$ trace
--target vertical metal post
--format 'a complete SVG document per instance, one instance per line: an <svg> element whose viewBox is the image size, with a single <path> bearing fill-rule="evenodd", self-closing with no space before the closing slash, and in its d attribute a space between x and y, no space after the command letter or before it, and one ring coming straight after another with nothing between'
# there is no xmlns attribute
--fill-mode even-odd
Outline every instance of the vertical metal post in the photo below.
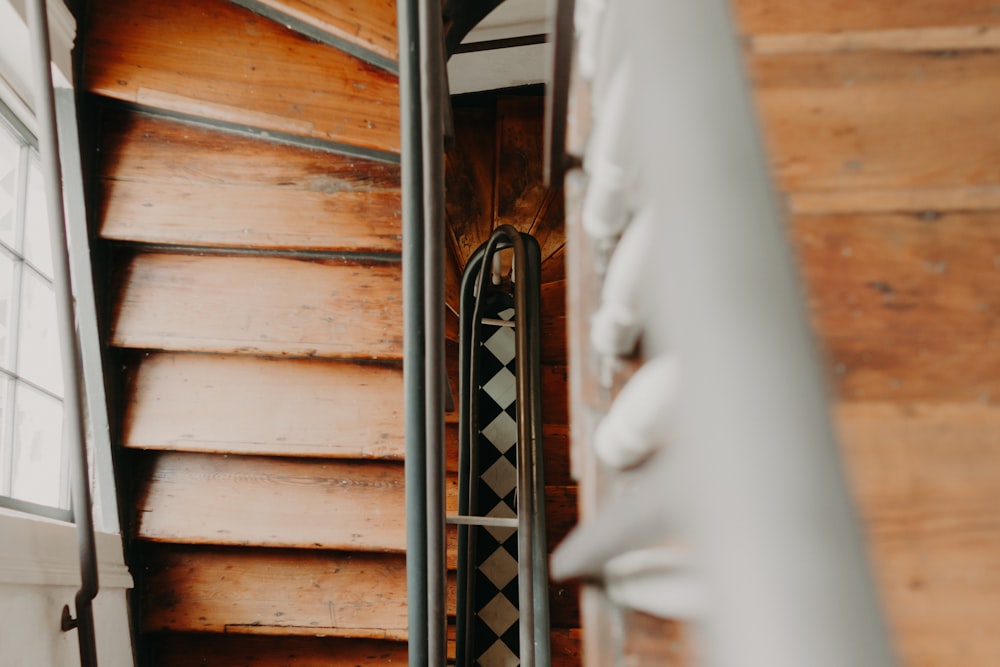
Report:
<svg viewBox="0 0 1000 667"><path fill-rule="evenodd" d="M445 523L444 482L444 296L444 245L443 104L445 100L443 52L441 48L443 20L440 1L421 0L418 11L420 72L421 134L423 174L425 351L426 469L427 611L428 665L443 666L447 662Z"/></svg>
<svg viewBox="0 0 1000 667"><path fill-rule="evenodd" d="M397 0L397 15L399 42L399 87L400 93L403 307L404 329L403 350L405 433L405 483L407 526L408 662L411 667L428 667L426 496L425 366L423 184L421 137L420 60L420 38L418 29L417 0Z"/></svg>
<svg viewBox="0 0 1000 667"><path fill-rule="evenodd" d="M68 441L72 476L72 504L77 531L81 570L81 586L75 595L76 619L71 617L67 606L63 611L63 631L76 627L78 635L82 667L97 667L97 657L92 602L98 591L98 576L84 420L86 399L80 370L82 366L78 343L62 193L61 163L59 154L54 93L52 83L49 33L45 0L30 0L26 7L36 76L35 105L42 167L45 183L47 210L51 233L54 287L59 319L59 333L64 389L67 394L64 404L64 434Z"/></svg>

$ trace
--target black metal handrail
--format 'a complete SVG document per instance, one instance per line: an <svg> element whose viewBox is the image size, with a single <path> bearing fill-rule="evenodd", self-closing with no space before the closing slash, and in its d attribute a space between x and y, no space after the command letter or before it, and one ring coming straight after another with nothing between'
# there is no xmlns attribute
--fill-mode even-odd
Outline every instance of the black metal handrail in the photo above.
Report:
<svg viewBox="0 0 1000 667"><path fill-rule="evenodd" d="M540 316L540 251L536 239L504 224L469 259L462 285L460 368L460 423L465 427L460 432L459 476L465 483L460 486L459 513L475 506L477 458L478 406L479 332L490 282L492 257L501 249L512 248L514 252L515 345L517 420L517 503L520 664L526 667L550 665L547 558L544 507L544 473L540 453L542 445L541 431L540 348L538 323ZM473 656L468 654L472 629L472 616L466 603L464 613L460 610L457 656L460 665L473 665ZM476 525L476 518L461 514L451 520L459 525L459 554L467 554L474 550L474 539L470 538L469 525ZM472 568L467 567L458 581L460 604L472 591Z"/></svg>
<svg viewBox="0 0 1000 667"><path fill-rule="evenodd" d="M63 608L61 622L62 631L77 629L82 667L98 667L92 603L99 589L96 547L93 522L84 420L86 400L80 371L82 364L78 339L65 224L61 170L57 133L55 100L50 66L51 58L46 0L29 0L26 7L36 76L36 112L41 163L44 176L52 245L54 289L59 317L61 357L64 387L71 397L64 401L64 430L68 438L72 480L72 507L77 530L81 572L81 586L75 596L76 618L71 615L68 605Z"/></svg>

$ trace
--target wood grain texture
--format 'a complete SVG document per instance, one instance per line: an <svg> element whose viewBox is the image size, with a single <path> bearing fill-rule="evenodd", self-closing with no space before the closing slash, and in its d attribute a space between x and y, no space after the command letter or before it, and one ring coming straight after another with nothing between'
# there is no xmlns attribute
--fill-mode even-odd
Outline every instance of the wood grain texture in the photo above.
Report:
<svg viewBox="0 0 1000 667"><path fill-rule="evenodd" d="M494 192L496 177L496 113L492 107L459 107L454 110L454 122L455 138L453 148L447 151L445 160L447 237L461 270L472 253L489 238L493 228L494 214Z"/></svg>
<svg viewBox="0 0 1000 667"><path fill-rule="evenodd" d="M792 220L792 235L805 282L814 326L825 346L830 374L839 396L846 400L887 400L994 401L1000 394L1000 317L1000 212L955 213L916 215L884 214L871 215L799 216Z"/></svg>
<svg viewBox="0 0 1000 667"><path fill-rule="evenodd" d="M262 4L314 27L339 39L347 41L395 62L398 58L396 2L392 0L259 0Z"/></svg>
<svg viewBox="0 0 1000 667"><path fill-rule="evenodd" d="M384 151L399 152L398 84L396 77L333 48L308 39L251 12L223 0L99 0L89 9L83 88L108 97L212 119Z"/></svg>
<svg viewBox="0 0 1000 667"><path fill-rule="evenodd" d="M178 543L402 552L405 548L405 507L403 466L399 463L276 458L252 456L226 456L181 452L147 452L137 473L136 536L153 541ZM562 539L576 521L576 487L551 485L545 486L548 533L553 545ZM452 473L446 479L447 512L457 512L457 480Z"/></svg>
<svg viewBox="0 0 1000 667"><path fill-rule="evenodd" d="M543 113L544 99L540 97L501 96L496 99L496 128L497 158L494 215L494 228L503 224L510 224L525 232L530 230L545 199L547 190L544 185L542 176L543 158Z"/></svg>
<svg viewBox="0 0 1000 667"><path fill-rule="evenodd" d="M405 640L407 627L405 559L399 555L388 555L258 549L254 550L178 547L148 549L147 570L142 596L147 610L143 622L144 631L189 631L227 633L348 636L366 638Z"/></svg>
<svg viewBox="0 0 1000 667"><path fill-rule="evenodd" d="M847 466L867 528L875 570L901 662L908 665L965 665L984 667L1000 662L1000 637L992 630L1000 598L1000 575L995 556L1000 546L1000 504L996 503L1000 473L1000 408L992 404L933 402L872 402L840 404L835 413Z"/></svg>
<svg viewBox="0 0 1000 667"><path fill-rule="evenodd" d="M565 365L567 361L566 340L566 287L565 280L549 283L541 285L541 353L542 363L554 365Z"/></svg>
<svg viewBox="0 0 1000 667"><path fill-rule="evenodd" d="M396 463L274 458L251 456L224 456L181 452L148 452L137 475L136 536L153 541L232 545L340 549L370 551L403 551L405 547L405 505L402 464ZM449 487L449 498L454 495L454 484Z"/></svg>
<svg viewBox="0 0 1000 667"><path fill-rule="evenodd" d="M750 56L749 65L776 184L783 191L812 192L994 186L1000 181L1000 133L982 131L1000 117L1000 96L993 93L1000 85L1000 51L950 53L945 56L922 53L877 53L807 54L792 56Z"/></svg>
<svg viewBox="0 0 1000 667"><path fill-rule="evenodd" d="M346 261L243 256L199 256L164 253L140 253L124 264L118 279L119 293L110 342L118 347L295 356L400 359L402 330L400 270L399 263L367 264Z"/></svg>
<svg viewBox="0 0 1000 667"><path fill-rule="evenodd" d="M100 231L102 238L158 244L395 253L401 252L399 166L259 139L111 108L104 114L100 171L101 187Z"/></svg>
<svg viewBox="0 0 1000 667"><path fill-rule="evenodd" d="M158 633L146 639L152 667L284 667L356 667L374 664L407 664L407 648L404 642L342 638L237 636L231 634L215 635L204 633L181 634L173 633Z"/></svg>
<svg viewBox="0 0 1000 667"><path fill-rule="evenodd" d="M402 460L404 445L402 398L402 372L400 367L297 359L267 359L243 356L194 354L146 353L131 360L128 396L123 422L122 444L127 447L242 454L353 458L385 458Z"/></svg>
<svg viewBox="0 0 1000 667"><path fill-rule="evenodd" d="M873 30L827 33L819 32L753 35L748 38L750 50L757 53L780 54L809 53L829 53L851 51L887 51L942 52L996 49L1000 44L1000 26L972 25L971 26Z"/></svg>
<svg viewBox="0 0 1000 667"><path fill-rule="evenodd" d="M745 33L835 32L945 26L982 25L994 25L1000 23L995 3L990 0L922 0L918 3L902 2L895 0L871 0L864 2L843 2L836 0L771 0L764 2L749 0L737 0L733 3L740 30Z"/></svg>

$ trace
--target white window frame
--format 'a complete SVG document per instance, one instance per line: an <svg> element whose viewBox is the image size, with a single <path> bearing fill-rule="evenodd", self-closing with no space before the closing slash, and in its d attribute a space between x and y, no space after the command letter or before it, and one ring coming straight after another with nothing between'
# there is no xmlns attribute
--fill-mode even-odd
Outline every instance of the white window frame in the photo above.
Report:
<svg viewBox="0 0 1000 667"><path fill-rule="evenodd" d="M59 113L67 229L72 251L70 259L83 364L83 376L87 397L88 457L90 461L99 570L102 587L130 588L132 583L124 564L118 516L96 315L88 248L88 239L75 114ZM0 584L79 582L79 558L75 544L75 525L69 522L0 507L0 544ZM31 53L24 0L0 0L0 23L3 27L0 42L0 98L30 132L37 137L37 124L35 120ZM48 4L53 70L57 107L72 100L72 50L76 33L75 19L62 2L50 0ZM64 400L72 400L72 387L64 387Z"/></svg>

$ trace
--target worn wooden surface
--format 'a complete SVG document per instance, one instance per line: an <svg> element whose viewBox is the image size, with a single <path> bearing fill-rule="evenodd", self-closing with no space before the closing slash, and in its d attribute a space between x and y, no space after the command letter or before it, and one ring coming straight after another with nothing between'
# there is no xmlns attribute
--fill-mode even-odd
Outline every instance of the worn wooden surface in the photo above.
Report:
<svg viewBox="0 0 1000 667"><path fill-rule="evenodd" d="M145 353L133 357L130 363L130 381L121 443L128 447L211 452L230 454L270 454L289 456L402 459L404 446L401 367L298 359L265 359L256 357L195 354Z"/></svg>
<svg viewBox="0 0 1000 667"><path fill-rule="evenodd" d="M216 636L205 633L180 634L162 633L149 638L151 667L291 667L356 667L374 664L407 664L407 645L399 641L312 637L273 637L228 635Z"/></svg>
<svg viewBox="0 0 1000 667"><path fill-rule="evenodd" d="M138 488L136 529L139 537L154 541L372 551L403 551L405 547L405 506L403 465L389 462L294 459L251 456L224 456L182 452L148 452L137 475ZM548 530L554 542L560 541L575 521L576 486L549 485L545 487ZM457 512L457 482L454 475L447 476L447 506L449 513Z"/></svg>
<svg viewBox="0 0 1000 667"><path fill-rule="evenodd" d="M995 187L1000 181L1000 133L985 131L1000 115L1000 51L963 51L937 55L933 53L853 53L750 56L748 64L777 188L794 193L812 192Z"/></svg>
<svg viewBox="0 0 1000 667"><path fill-rule="evenodd" d="M944 26L979 26L1000 24L1000 17L992 0L922 0L916 3L893 0L867 0L863 2L844 2L836 0L771 0L764 2L753 0L735 0L733 4L741 33L829 33Z"/></svg>
<svg viewBox="0 0 1000 667"><path fill-rule="evenodd" d="M179 547L149 549L144 597L144 630L313 635L335 635L383 639L405 639L407 623L405 559L399 555L293 551L278 549L255 550Z"/></svg>
<svg viewBox="0 0 1000 667"><path fill-rule="evenodd" d="M349 2L344 0L259 0L263 5L299 20L325 33L354 44L385 58L395 61L398 57L396 3L392 0L354 0Z"/></svg>
<svg viewBox="0 0 1000 667"><path fill-rule="evenodd" d="M328 46L309 39L224 0L100 0L89 7L84 89L107 97L216 120L384 151L399 152L398 82L395 76Z"/></svg>
<svg viewBox="0 0 1000 667"><path fill-rule="evenodd" d="M399 253L401 249L399 169L396 165L256 139L238 134L111 108L103 114L101 163L101 235L108 239L147 243L229 247Z"/></svg>
<svg viewBox="0 0 1000 667"><path fill-rule="evenodd" d="M317 357L400 359L402 352L402 326L400 268L398 263L366 263L328 259L173 254L154 252L136 254L120 271L118 304L110 340L116 346L170 350Z"/></svg>
<svg viewBox="0 0 1000 667"><path fill-rule="evenodd" d="M997 503L997 481L1000 477L1000 410L991 402L851 402L838 406L836 413L848 468L868 530L872 556L897 649L905 665L996 665L1000 659L1000 645L992 629L1000 598L1000 579L995 556L1000 546L1000 507Z"/></svg>
<svg viewBox="0 0 1000 667"><path fill-rule="evenodd" d="M794 217L790 228L806 285L815 327L826 350L831 379L841 400L957 401L992 402L1000 393L1000 378L997 373L1000 356L1000 211L911 214L860 214Z"/></svg>
<svg viewBox="0 0 1000 667"><path fill-rule="evenodd" d="M398 641L313 637L272 637L227 635L215 636L204 633L181 634L163 633L150 637L151 667L291 667L355 667L374 664L407 664L407 644Z"/></svg>
<svg viewBox="0 0 1000 667"><path fill-rule="evenodd" d="M405 501L401 463L271 458L251 456L223 456L182 452L149 452L138 475L139 492L136 501L136 535L148 540L193 543L340 549L371 551L402 551L405 547ZM454 484L450 486L449 498L454 495Z"/></svg>
<svg viewBox="0 0 1000 667"><path fill-rule="evenodd" d="M457 107L454 112L455 146L446 152L445 172L446 178L446 196L445 200L447 221L446 236L450 243L450 249L456 258L460 270L464 270L466 262L473 252L488 239L493 229L494 213L494 192L496 177L496 113L494 107Z"/></svg>

